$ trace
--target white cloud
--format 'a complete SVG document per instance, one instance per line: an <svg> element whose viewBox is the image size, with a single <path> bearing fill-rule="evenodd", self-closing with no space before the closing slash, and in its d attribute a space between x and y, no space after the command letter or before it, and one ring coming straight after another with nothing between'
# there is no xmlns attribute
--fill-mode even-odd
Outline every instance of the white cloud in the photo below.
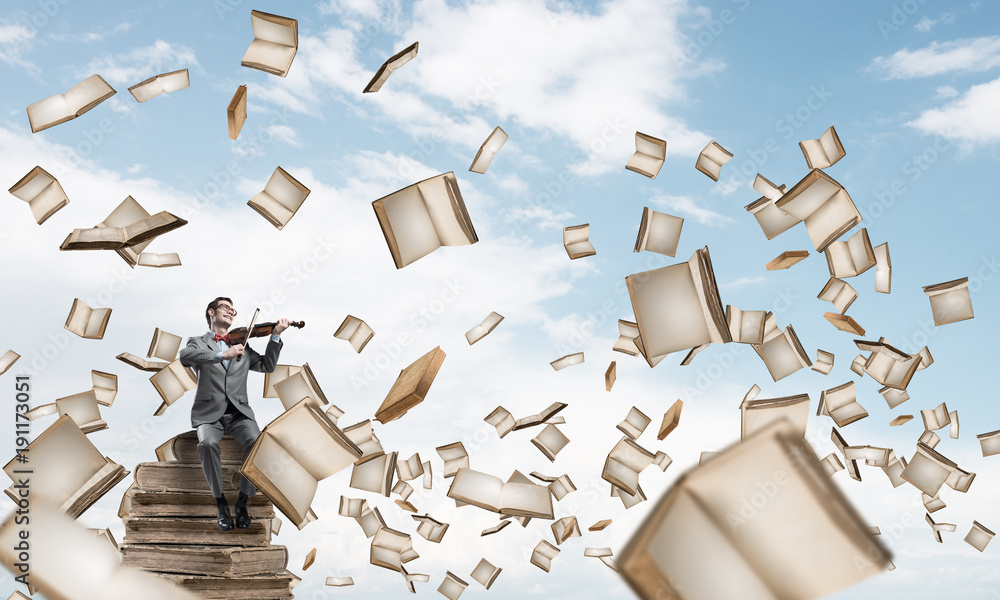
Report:
<svg viewBox="0 0 1000 600"><path fill-rule="evenodd" d="M1000 78L990 82L973 86L962 96L941 107L925 111L917 118L906 124L924 132L963 142L970 147L1000 142L1000 113L996 110L1000 103Z"/></svg>
<svg viewBox="0 0 1000 600"><path fill-rule="evenodd" d="M100 27L95 31L76 33L53 33L49 36L55 40L61 42L69 42L88 43L104 41L107 38L119 33L130 30L134 25L134 23L128 22L123 22L110 27Z"/></svg>
<svg viewBox="0 0 1000 600"><path fill-rule="evenodd" d="M296 130L287 125L282 125L276 124L268 127L267 131L269 134L282 141L297 148L301 148L305 145L300 141Z"/></svg>
<svg viewBox="0 0 1000 600"><path fill-rule="evenodd" d="M951 86L939 86L935 91L935 98L939 99L943 99L952 98L958 96L959 92L955 88Z"/></svg>
<svg viewBox="0 0 1000 600"><path fill-rule="evenodd" d="M133 84L158 74L188 67L197 67L198 63L193 49L183 44L173 44L157 39L152 45L134 48L126 52L114 55L105 55L90 61L85 70L78 74L84 77L96 73L112 84Z"/></svg>
<svg viewBox="0 0 1000 600"><path fill-rule="evenodd" d="M650 201L656 205L680 216L691 218L702 224L713 226L724 226L734 222L732 218L700 206L694 199L686 196L655 196Z"/></svg>
<svg viewBox="0 0 1000 600"><path fill-rule="evenodd" d="M766 278L761 276L754 277L742 277L732 281L721 284L721 288L729 290L736 290L766 282Z"/></svg>
<svg viewBox="0 0 1000 600"><path fill-rule="evenodd" d="M950 73L962 73L986 71L1000 65L1000 36L985 37L962 39L945 42L934 42L925 48L915 50L903 49L887 57L882 56L875 58L866 70L873 72L885 80L918 78Z"/></svg>
<svg viewBox="0 0 1000 600"><path fill-rule="evenodd" d="M572 224L569 220L574 217L573 213L567 212L561 212L557 213L550 209L538 206L530 206L528 207L513 207L503 211L503 216L506 222L513 223L533 222L533 224L541 229L561 229Z"/></svg>
<svg viewBox="0 0 1000 600"><path fill-rule="evenodd" d="M914 25L914 29L921 32L926 33L930 32L938 21L932 20L926 16L924 16Z"/></svg>
<svg viewBox="0 0 1000 600"><path fill-rule="evenodd" d="M31 50L34 41L36 32L20 24L13 24L0 19L0 60L11 66L18 66L26 68L31 74L36 75L40 72L39 68L31 62L22 58Z"/></svg>

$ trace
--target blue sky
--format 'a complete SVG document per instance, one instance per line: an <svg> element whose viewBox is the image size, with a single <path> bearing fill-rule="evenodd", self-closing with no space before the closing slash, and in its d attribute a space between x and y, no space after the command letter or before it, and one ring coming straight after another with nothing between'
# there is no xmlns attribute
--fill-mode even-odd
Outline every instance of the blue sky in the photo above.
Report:
<svg viewBox="0 0 1000 600"><path fill-rule="evenodd" d="M582 555L584 546L622 548L655 500L704 451L717 451L739 438L739 401L755 382L769 398L808 392L815 408L821 391L854 379L869 417L842 430L849 443L889 447L908 459L922 430L919 411L947 402L965 425L959 440L944 437L938 450L978 477L968 493L941 492L948 507L932 516L958 526L939 546L924 523L916 487L893 488L877 469L863 466L863 482L833 476L870 523L881 526L898 568L831 597L986 598L1000 593L992 546L981 555L962 541L973 519L997 530L998 459L982 457L975 435L1000 428L989 380L998 301L995 172L1000 131L1000 37L997 4L920 2L784 5L749 0L708 2L397 2L390 0L311 3L176 2L135 6L52 0L10 3L0 22L0 174L9 187L37 164L58 178L72 202L39 227L16 197L0 204L0 264L6 280L4 346L22 354L1 387L13 398L13 373L30 372L39 404L89 388L91 368L119 374L121 391L103 416L111 428L89 435L97 448L128 468L154 458L153 448L188 427L190 393L161 417L151 417L160 401L145 375L113 359L121 351L142 355L155 326L185 337L203 333L202 307L217 294L233 297L242 319L260 305L263 319L305 319L307 328L287 333L281 363L311 365L330 400L345 410L344 424L371 418L399 370L438 344L449 354L425 402L398 421L376 428L384 446L442 465L433 448L462 439L476 468L505 477L514 469L570 475L581 490L557 505L557 517L577 514L583 526L612 517L614 526L567 542L548 575L528 563L525 552L551 533L542 521L479 539L494 517L473 508L456 509L439 474L417 507L453 525L440 546L413 535L420 558L411 570L432 576L419 593L433 593L448 569L464 579L483 555L505 569L489 593L471 581L465 595L613 597L630 593L616 574ZM745 206L760 196L750 187L756 173L790 187L808 172L797 142L815 137L834 124L848 155L826 171L850 192L874 244L888 241L894 266L892 294L875 294L872 271L848 281L861 295L847 312L877 338L913 353L928 345L937 362L914 377L908 402L890 412L870 378L857 378L848 368L858 349L821 317L831 306L815 298L830 275L800 225L768 242ZM707 244L725 305L775 312L780 328L792 324L811 358L818 347L837 355L829 377L807 369L774 383L756 354L744 345L712 346L683 368L678 353L651 370L643 360L612 352L618 318L633 318L624 276L686 260ZM368 543L355 524L335 514L341 493L380 505L391 526L413 533L415 525L387 499L348 488L346 471L322 482L313 508L321 518L299 532L289 525L272 542L289 546L290 568L304 578L296 596L322 593L325 576L353 576L357 585L332 592L347 598L403 592L399 576L368 564ZM480 240L473 246L443 248L397 272L369 203L417 180L454 170ZM94 226L129 194L151 212L172 211L190 224L155 241L149 251L180 253L182 268L132 270L111 252L59 252L58 245L73 228ZM661 443L648 431L638 441L675 459L668 471L642 474L648 501L625 511L599 476L604 457L620 436L614 427L634 404L655 421L678 397L686 401L681 426ZM250 8L298 19L300 48L286 79L239 66L251 38ZM518 416L533 414L554 401L566 401L568 447L550 464L520 431L502 440L481 420L499 404ZM79 118L32 135L24 112L27 105L67 89L97 72L119 93ZM278 231L245 205L280 164L312 191L288 226ZM632 251L643 206L685 218L676 258ZM935 328L923 286L969 276L975 319ZM61 328L74 297L114 310L104 340L81 340ZM636 130L667 140L667 158L655 181L625 170ZM137 104L126 88L155 74L189 68L191 87ZM374 95L360 92L382 61L417 40L420 52ZM347 313L365 319L377 333L360 356L332 334ZM597 255L570 262L561 245L561 227L589 223ZM124 535L116 513L124 482L83 515L80 522ZM734 154L717 184L694 169L696 156L713 139ZM511 136L484 176L467 171L478 147L497 124ZM238 141L228 140L224 109L240 84L248 85L249 116ZM828 417L811 417L807 438L821 457L833 451ZM493 310L506 318L490 336L471 348L461 335ZM804 249L811 257L786 271L767 272L763 265L783 251ZM280 404L260 397L260 377L248 384L261 425L278 415ZM585 364L555 373L546 363L580 350ZM618 362L618 382L610 395L602 387L608 361ZM303 574L300 560L317 546L317 563ZM902 428L886 424L900 413L917 417Z"/></svg>

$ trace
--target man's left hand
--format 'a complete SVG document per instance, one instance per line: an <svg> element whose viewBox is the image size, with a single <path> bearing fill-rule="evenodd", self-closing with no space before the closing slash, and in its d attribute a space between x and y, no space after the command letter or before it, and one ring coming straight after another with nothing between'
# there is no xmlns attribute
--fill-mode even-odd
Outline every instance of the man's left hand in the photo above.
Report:
<svg viewBox="0 0 1000 600"><path fill-rule="evenodd" d="M280 318L275 326L272 331L274 335L279 335L288 328L290 324L290 320L287 318Z"/></svg>

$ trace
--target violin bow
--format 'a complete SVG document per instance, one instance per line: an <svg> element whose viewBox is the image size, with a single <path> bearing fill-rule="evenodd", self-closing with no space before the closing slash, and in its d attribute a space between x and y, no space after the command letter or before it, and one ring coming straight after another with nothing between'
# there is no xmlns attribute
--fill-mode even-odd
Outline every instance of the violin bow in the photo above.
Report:
<svg viewBox="0 0 1000 600"><path fill-rule="evenodd" d="M254 324L259 313L259 308L256 308L255 311L247 328L247 334L244 343L245 349L249 341ZM237 357L237 362L241 361L242 355Z"/></svg>

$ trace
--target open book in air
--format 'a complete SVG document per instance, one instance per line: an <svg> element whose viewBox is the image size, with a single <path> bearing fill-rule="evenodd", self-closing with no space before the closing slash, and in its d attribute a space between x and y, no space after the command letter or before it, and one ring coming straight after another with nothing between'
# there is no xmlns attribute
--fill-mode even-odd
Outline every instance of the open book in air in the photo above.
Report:
<svg viewBox="0 0 1000 600"><path fill-rule="evenodd" d="M278 166L272 174L263 190L248 201L248 205L261 215L279 230L283 229L301 206L310 193L310 190L285 171L282 167Z"/></svg>
<svg viewBox="0 0 1000 600"><path fill-rule="evenodd" d="M351 315L347 315L334 334L336 338L348 341L357 353L361 352L374 335L374 332L368 324L362 320Z"/></svg>
<svg viewBox="0 0 1000 600"><path fill-rule="evenodd" d="M114 89L99 75L95 74L74 86L64 94L57 94L40 101L30 104L27 108L27 112L31 129L35 133L76 118L90 110L116 93Z"/></svg>
<svg viewBox="0 0 1000 600"><path fill-rule="evenodd" d="M108 324L112 310L111 308L91 308L79 298L75 298L63 328L85 339L102 339Z"/></svg>
<svg viewBox="0 0 1000 600"><path fill-rule="evenodd" d="M139 266L154 267L159 268L168 267L181 266L181 262L178 253L166 253L160 254L145 252L138 254L137 265Z"/></svg>
<svg viewBox="0 0 1000 600"><path fill-rule="evenodd" d="M810 169L822 169L830 167L847 154L834 127L830 126L818 139L800 141L799 145L804 155L807 164Z"/></svg>
<svg viewBox="0 0 1000 600"><path fill-rule="evenodd" d="M154 413L154 417L164 413L167 408L186 393L197 388L197 377L191 368L183 366L178 358L176 359L150 377L150 381L162 399L162 403Z"/></svg>
<svg viewBox="0 0 1000 600"><path fill-rule="evenodd" d="M745 206L745 210L754 215L767 239L772 239L802 221L802 219L791 215L776 207L776 203L784 194L786 190L786 185L777 186L758 173L752 186L755 190L762 194L761 198Z"/></svg>
<svg viewBox="0 0 1000 600"><path fill-rule="evenodd" d="M708 248L698 249L687 262L626 276L626 282L642 344L643 354L648 363L656 357L710 343L726 343L732 341L715 279Z"/></svg>
<svg viewBox="0 0 1000 600"><path fill-rule="evenodd" d="M635 143L636 151L628 160L625 169L636 172L651 179L655 178L663 164L665 159L666 141L637 131L635 135Z"/></svg>
<svg viewBox="0 0 1000 600"><path fill-rule="evenodd" d="M568 255L571 260L588 256L596 255L596 250L589 240L590 227L588 223L579 225L563 227L563 245Z"/></svg>
<svg viewBox="0 0 1000 600"><path fill-rule="evenodd" d="M513 516L553 519L552 499L548 486L537 485L516 470L505 484L499 477L465 468L458 470L448 491L447 496L458 501L473 505L490 511Z"/></svg>
<svg viewBox="0 0 1000 600"><path fill-rule="evenodd" d="M101 226L90 228L76 229L70 233L60 246L60 250L88 250L121 249L142 243L187 224L186 220L178 217L166 211L161 212L122 226Z"/></svg>
<svg viewBox="0 0 1000 600"><path fill-rule="evenodd" d="M24 413L29 421L45 416L56 414L60 416L67 415L71 417L83 433L87 434L108 428L107 423L102 419L96 392L92 390L57 399L52 403L39 405Z"/></svg>
<svg viewBox="0 0 1000 600"><path fill-rule="evenodd" d="M854 277L876 266L876 258L866 228L863 228L845 241L838 241L830 244L825 253L831 277L841 278Z"/></svg>
<svg viewBox="0 0 1000 600"><path fill-rule="evenodd" d="M287 75L297 51L298 41L297 20L255 10L251 10L251 22L254 39L241 60L242 66L260 70L283 77Z"/></svg>
<svg viewBox="0 0 1000 600"><path fill-rule="evenodd" d="M28 203L37 224L41 225L56 212L69 203L68 197L58 181L40 166L36 166L9 189L10 194Z"/></svg>
<svg viewBox="0 0 1000 600"><path fill-rule="evenodd" d="M507 140L508 136L498 125L483 143L477 153L469 169L472 172L483 174L487 171L495 154L499 151Z"/></svg>
<svg viewBox="0 0 1000 600"><path fill-rule="evenodd" d="M935 326L943 325L974 318L969 287L969 281L968 277L923 287L923 292L929 296Z"/></svg>
<svg viewBox="0 0 1000 600"><path fill-rule="evenodd" d="M280 415L265 427L244 461L240 471L300 529L317 517L310 508L318 482L350 466L361 457L362 452L314 403L303 400Z"/></svg>
<svg viewBox="0 0 1000 600"><path fill-rule="evenodd" d="M733 158L733 154L724 149L723 147L713 140L700 153L696 162L696 169L700 171L715 181L718 181L721 171L721 167Z"/></svg>
<svg viewBox="0 0 1000 600"><path fill-rule="evenodd" d="M794 219L802 220L816 251L823 252L831 244L861 221L862 217L845 189L836 181L819 169L814 169L801 180L774 202L774 206Z"/></svg>
<svg viewBox="0 0 1000 600"><path fill-rule="evenodd" d="M675 256L684 219L652 210L648 207L644 207L636 242L633 252L649 251L672 257Z"/></svg>
<svg viewBox="0 0 1000 600"><path fill-rule="evenodd" d="M625 580L642 599L778 598L803 600L822 597L880 572L888 565L889 554L869 532L866 523L835 484L831 482L808 444L790 423L778 421L684 474L659 501L621 553L618 562Z"/></svg>
<svg viewBox="0 0 1000 600"><path fill-rule="evenodd" d="M415 42L392 56L383 63L363 90L364 93L378 92L393 72L407 63L417 55L419 46L419 42Z"/></svg>
<svg viewBox="0 0 1000 600"><path fill-rule="evenodd" d="M469 344L472 345L479 341L491 332L505 318L494 311L493 311L480 323L465 333L465 336Z"/></svg>
<svg viewBox="0 0 1000 600"><path fill-rule="evenodd" d="M168 93L188 88L190 84L188 69L183 69L154 76L143 81L128 88L129 91L138 102L142 103L164 93Z"/></svg>
<svg viewBox="0 0 1000 600"><path fill-rule="evenodd" d="M429 254L442 246L470 245L476 243L478 239L453 172L449 172L413 184L374 201L373 207L397 269L402 268Z"/></svg>

